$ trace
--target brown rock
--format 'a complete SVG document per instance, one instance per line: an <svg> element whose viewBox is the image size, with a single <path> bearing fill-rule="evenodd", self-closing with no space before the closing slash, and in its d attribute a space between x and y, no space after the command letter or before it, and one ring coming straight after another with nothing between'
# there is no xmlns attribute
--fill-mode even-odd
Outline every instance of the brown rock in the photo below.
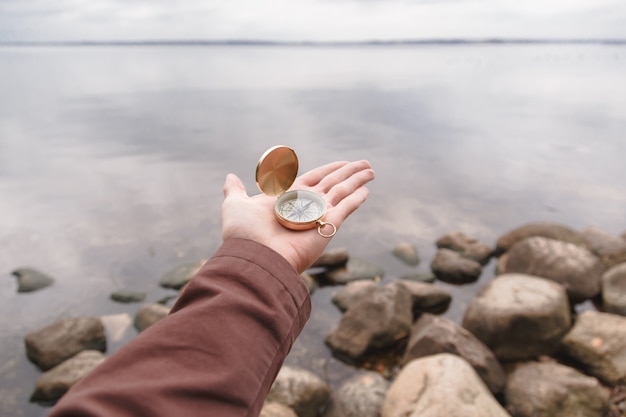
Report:
<svg viewBox="0 0 626 417"><path fill-rule="evenodd" d="M437 247L453 250L460 253L464 257L474 260L484 265L488 262L492 254L492 249L487 245L474 238L468 236L461 232L454 232L440 237L436 242Z"/></svg>
<svg viewBox="0 0 626 417"><path fill-rule="evenodd" d="M576 244L582 246L587 246L587 242L584 236L580 233L561 224L553 223L537 222L539 223L530 223L512 230L502 236L497 240L495 252L496 257L507 251L516 243L526 238L537 236L549 238L560 241Z"/></svg>

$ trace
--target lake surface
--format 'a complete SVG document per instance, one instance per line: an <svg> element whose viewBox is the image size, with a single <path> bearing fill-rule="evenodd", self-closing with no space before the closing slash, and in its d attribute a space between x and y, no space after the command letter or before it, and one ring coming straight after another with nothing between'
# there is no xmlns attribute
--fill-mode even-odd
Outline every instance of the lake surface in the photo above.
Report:
<svg viewBox="0 0 626 417"><path fill-rule="evenodd" d="M220 209L223 180L229 171L242 177L250 193L257 193L253 175L259 156L271 145L286 144L299 154L301 172L335 159L369 159L378 173L368 201L344 226L329 247L347 247L352 255L373 261L386 269L385 281L413 271L391 255L391 249L402 240L417 244L423 261L418 269L428 270L438 236L460 230L492 245L500 234L531 221L556 221L578 229L593 226L618 235L626 229L626 47L617 45L440 45L375 47L215 46L132 46L0 47L0 415L45 416L49 409L27 402L39 372L25 358L23 335L65 317L128 313L132 318L139 305L119 305L108 300L109 293L123 287L147 292L150 303L173 292L158 288L159 277L179 264L208 257L220 245ZM352 370L329 356L322 340L340 317L328 299L334 289L326 288L313 294L314 313L287 362L310 368L334 384ZM22 266L34 267L55 277L55 285L35 293L18 294L11 271ZM450 288L455 298L447 316L458 321L477 288L493 276L493 261L476 284ZM135 335L132 327L109 347L112 352Z"/></svg>

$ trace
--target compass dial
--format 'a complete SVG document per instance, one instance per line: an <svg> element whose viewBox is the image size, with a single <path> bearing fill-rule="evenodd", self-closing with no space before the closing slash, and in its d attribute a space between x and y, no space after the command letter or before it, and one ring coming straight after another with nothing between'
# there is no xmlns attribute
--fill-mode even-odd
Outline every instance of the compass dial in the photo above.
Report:
<svg viewBox="0 0 626 417"><path fill-rule="evenodd" d="M275 211L279 221L284 225L293 229L306 229L315 227L317 221L323 217L326 211L326 203L321 197L314 193L308 191L301 190L288 192L280 196L276 203Z"/></svg>

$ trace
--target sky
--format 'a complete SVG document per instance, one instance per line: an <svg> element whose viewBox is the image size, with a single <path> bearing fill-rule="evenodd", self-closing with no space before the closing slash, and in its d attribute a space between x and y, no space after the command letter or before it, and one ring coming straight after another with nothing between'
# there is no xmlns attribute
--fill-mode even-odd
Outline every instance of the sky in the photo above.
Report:
<svg viewBox="0 0 626 417"><path fill-rule="evenodd" d="M591 39L626 38L626 2L622 0L144 0L0 0L0 42L35 41L177 40L194 39L218 40L237 39L287 41L345 41L462 38L548 38L552 39L581 38Z"/></svg>

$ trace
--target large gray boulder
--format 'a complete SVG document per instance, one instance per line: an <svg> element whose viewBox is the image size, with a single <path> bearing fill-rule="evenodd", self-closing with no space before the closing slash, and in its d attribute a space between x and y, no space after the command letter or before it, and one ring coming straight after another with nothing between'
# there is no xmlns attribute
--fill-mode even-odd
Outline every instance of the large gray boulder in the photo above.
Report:
<svg viewBox="0 0 626 417"><path fill-rule="evenodd" d="M626 317L616 315L608 313L603 313L589 310L581 313L577 318L575 323L570 332L566 334L562 341L563 351L572 358L583 365L588 373L610 385L626 384Z"/></svg>
<svg viewBox="0 0 626 417"><path fill-rule="evenodd" d="M76 383L82 379L107 358L100 351L86 350L79 353L67 360L42 374L36 381L35 388L29 401L47 404L54 403L58 400Z"/></svg>
<svg viewBox="0 0 626 417"><path fill-rule="evenodd" d="M382 410L382 417L433 417L452 416L475 417L509 417L509 415L496 400L471 366L463 359L458 356L450 354L439 354L412 361L403 368L391 385L387 393Z"/></svg>
<svg viewBox="0 0 626 417"><path fill-rule="evenodd" d="M326 406L330 395L330 386L313 373L307 370L295 367L283 366L279 372L268 394L266 401L278 403L286 406L294 410L299 417L317 417Z"/></svg>
<svg viewBox="0 0 626 417"><path fill-rule="evenodd" d="M541 278L520 274L506 274L497 277L481 289L466 310L461 324L491 349L499 360L518 360L531 359L541 355L554 353L558 349L562 337L570 328L571 322L570 307L565 290L560 284Z"/></svg>
<svg viewBox="0 0 626 417"><path fill-rule="evenodd" d="M626 240L619 236L614 235L597 228L590 227L582 230L582 234L586 238L590 248L604 263L609 268L622 263L626 263Z"/></svg>
<svg viewBox="0 0 626 417"><path fill-rule="evenodd" d="M483 381L493 393L500 393L506 380L502 367L491 350L467 330L458 326L449 319L425 313L414 323L402 363L408 363L415 359L441 353L449 353L457 355L466 360L476 371Z"/></svg>
<svg viewBox="0 0 626 417"><path fill-rule="evenodd" d="M604 311L621 315L626 317L626 262L613 267L604 273L602 277L602 300Z"/></svg>
<svg viewBox="0 0 626 417"><path fill-rule="evenodd" d="M462 284L474 282L478 279L482 271L482 266L479 262L467 258L455 251L443 248L438 250L434 258L431 263L431 268L436 277L442 281L454 284Z"/></svg>
<svg viewBox="0 0 626 417"><path fill-rule="evenodd" d="M503 273L519 273L532 275L552 280L561 284L565 287L570 298L574 302L579 302L596 297L600 293L601 277L605 270L604 266L601 260L586 248L574 244L541 237L531 237L518 242L508 251Z"/></svg>
<svg viewBox="0 0 626 417"><path fill-rule="evenodd" d="M346 381L336 390L331 395L330 404L323 417L380 417L381 410L389 384L389 382L378 373L365 371L358 373Z"/></svg>
<svg viewBox="0 0 626 417"><path fill-rule="evenodd" d="M396 345L408 336L412 322L412 298L408 290L401 284L382 286L364 296L344 313L335 329L326 337L325 342L331 349L336 357L351 363L358 362L367 354L391 347Z"/></svg>
<svg viewBox="0 0 626 417"><path fill-rule="evenodd" d="M27 357L43 371L49 370L83 350L91 350L106 351L106 337L104 327L100 319L96 317L86 317L82 318L72 318L58 321L25 336L25 344Z"/></svg>
<svg viewBox="0 0 626 417"><path fill-rule="evenodd" d="M454 233L447 234L437 239L436 244L437 248L444 248L456 251L465 257L476 261L483 265L484 265L488 262L492 255L493 250L486 244L461 232L452 232Z"/></svg>
<svg viewBox="0 0 626 417"><path fill-rule="evenodd" d="M556 416L579 417L603 417L609 406L609 395L596 378L587 376L572 368L553 362L530 362L517 367L509 376L506 386L505 395L508 411L515 417L551 417Z"/></svg>
<svg viewBox="0 0 626 417"><path fill-rule="evenodd" d="M539 236L565 242L571 243L582 246L587 246L587 241L582 234L562 224L546 222L537 222L523 225L512 230L499 237L496 244L495 253L498 256L503 253L508 251L514 244L526 238Z"/></svg>
<svg viewBox="0 0 626 417"><path fill-rule="evenodd" d="M350 307L360 301L362 298L378 289L377 283L371 280L356 280L344 285L334 292L331 298L332 303L343 312L347 311Z"/></svg>

